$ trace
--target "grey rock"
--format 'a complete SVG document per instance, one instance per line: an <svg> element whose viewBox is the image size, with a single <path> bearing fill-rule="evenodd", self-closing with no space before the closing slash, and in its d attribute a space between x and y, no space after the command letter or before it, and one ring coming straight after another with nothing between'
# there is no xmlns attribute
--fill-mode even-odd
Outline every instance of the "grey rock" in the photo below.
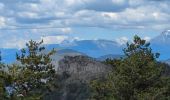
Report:
<svg viewBox="0 0 170 100"><path fill-rule="evenodd" d="M61 74L66 73L72 76L73 79L87 80L91 80L89 79L96 77L100 77L104 75L110 71L111 67L100 62L95 60L95 59L85 56L73 56L75 57L69 56L65 56L64 59L60 60L59 62L59 66L57 70L57 74L63 75Z"/></svg>
<svg viewBox="0 0 170 100"><path fill-rule="evenodd" d="M106 65L92 58L85 56L66 56L61 60L59 62L59 66L57 70L57 74L58 78L57 78L56 82L58 86L58 89L57 89L51 93L44 97L46 98L43 99L48 100L88 100L88 99L90 95L91 91L89 87L89 82L90 82L94 79L98 78L102 78L105 77L110 70L111 68L111 66Z"/></svg>

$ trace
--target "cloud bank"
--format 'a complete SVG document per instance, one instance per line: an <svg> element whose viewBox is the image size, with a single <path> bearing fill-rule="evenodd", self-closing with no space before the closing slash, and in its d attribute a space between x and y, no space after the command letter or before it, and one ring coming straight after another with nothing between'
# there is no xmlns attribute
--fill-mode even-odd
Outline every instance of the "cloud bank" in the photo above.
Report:
<svg viewBox="0 0 170 100"><path fill-rule="evenodd" d="M170 12L169 8L170 2L169 0L0 0L0 37L1 43L0 47L10 48L17 47L17 48L22 47L27 40L32 39L38 40L44 37L48 42L48 38L52 38L52 42L49 43L60 43L53 39L57 38L61 42L62 39L69 39L65 38L59 36L69 37L69 34L74 34L73 29L77 27L84 27L82 28L91 27L95 27L113 29L131 29L154 30L162 30L169 29L170 19ZM123 38L122 37L123 41L127 39ZM58 37L62 38L61 41ZM55 37L50 36L56 36Z"/></svg>

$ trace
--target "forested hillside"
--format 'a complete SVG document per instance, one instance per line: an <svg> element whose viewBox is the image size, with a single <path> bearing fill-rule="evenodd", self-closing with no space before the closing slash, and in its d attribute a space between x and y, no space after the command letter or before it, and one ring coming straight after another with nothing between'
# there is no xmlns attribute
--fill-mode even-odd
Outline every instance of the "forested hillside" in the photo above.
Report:
<svg viewBox="0 0 170 100"><path fill-rule="evenodd" d="M1 60L0 67L0 100L170 100L170 66L167 64L158 61L158 59L161 54L157 53L153 53L149 43L137 36L134 36L133 42L127 44L127 45L123 50L124 56L117 59L113 59L109 58L104 61L98 61L95 59L84 55L66 56L59 61L57 69L52 63L54 60L52 56L58 52L54 49L53 49L48 52L43 52L47 49L42 45L43 41L38 42L31 40L26 45L27 48L21 49L20 53L16 53L17 64L6 65Z"/></svg>

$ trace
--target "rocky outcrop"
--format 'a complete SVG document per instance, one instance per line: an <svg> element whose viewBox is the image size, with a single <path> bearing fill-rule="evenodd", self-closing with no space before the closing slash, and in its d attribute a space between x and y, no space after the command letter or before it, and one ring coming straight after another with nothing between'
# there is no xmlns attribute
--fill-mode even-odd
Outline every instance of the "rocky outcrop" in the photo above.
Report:
<svg viewBox="0 0 170 100"><path fill-rule="evenodd" d="M57 70L58 77L56 81L56 84L57 82L59 88L51 93L45 97L46 99L47 100L88 100L88 99L90 95L89 82L92 80L100 77L101 78L105 76L110 71L111 67L104 64L92 58L85 56L75 56L73 57L69 56L65 56L64 59L60 60L59 62L59 66Z"/></svg>
<svg viewBox="0 0 170 100"><path fill-rule="evenodd" d="M64 73L70 75L73 79L88 80L95 77L99 77L104 75L109 71L111 67L104 64L100 62L95 60L95 59L85 56L77 56L73 57L69 56L65 56L60 62L59 60L59 66L57 72L58 74L62 75Z"/></svg>

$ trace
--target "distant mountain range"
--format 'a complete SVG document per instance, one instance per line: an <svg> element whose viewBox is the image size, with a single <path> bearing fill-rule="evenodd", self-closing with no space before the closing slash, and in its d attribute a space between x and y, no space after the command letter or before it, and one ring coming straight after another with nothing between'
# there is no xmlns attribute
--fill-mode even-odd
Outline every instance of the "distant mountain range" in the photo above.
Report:
<svg viewBox="0 0 170 100"><path fill-rule="evenodd" d="M151 42L151 46L154 52L157 52L161 54L160 57L161 60L165 60L170 58L170 30L167 30L161 33L161 34L154 38L149 42Z"/></svg>
<svg viewBox="0 0 170 100"><path fill-rule="evenodd" d="M0 49L2 58L2 62L7 63L11 63L15 61L16 59L16 53L20 51L17 49L4 49L2 48Z"/></svg>
<svg viewBox="0 0 170 100"><path fill-rule="evenodd" d="M64 49L68 49L75 50L75 51L83 53L91 57L98 58L98 57L110 54L123 54L122 49L124 46L114 41L104 40L83 40L79 41L74 41L70 42L66 41L61 44L53 44L47 45L45 46L49 49L55 48Z"/></svg>
<svg viewBox="0 0 170 100"><path fill-rule="evenodd" d="M126 46L124 45L122 45L114 41L106 40L76 40L71 42L69 41L64 41L63 43L59 44L49 44L44 46L47 48L47 51L53 49L51 48L55 48L57 49L57 53L53 58L58 61L59 58L60 60L63 56L68 55L73 55L71 56L78 55L86 55L95 58L99 60L103 60L107 58L118 58L122 57L123 53L122 49ZM160 59L160 60L164 60L164 61L170 58L170 30L167 30L163 32L158 36L154 38L149 42L151 42L151 46L154 52L157 52L161 54ZM17 51L18 52L20 51L16 49L0 49L2 57L2 61L6 63L10 63L15 61L15 56Z"/></svg>

